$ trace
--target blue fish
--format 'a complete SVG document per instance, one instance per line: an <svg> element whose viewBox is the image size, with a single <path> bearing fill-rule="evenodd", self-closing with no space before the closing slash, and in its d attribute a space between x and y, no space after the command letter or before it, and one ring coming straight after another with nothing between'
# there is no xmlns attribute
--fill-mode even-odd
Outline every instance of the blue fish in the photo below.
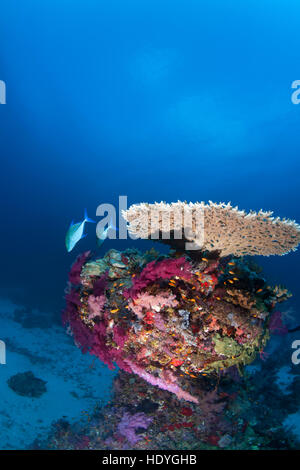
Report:
<svg viewBox="0 0 300 470"><path fill-rule="evenodd" d="M71 252L72 250L78 242L80 240L86 236L87 235L83 233L85 223L88 222L95 223L95 221L89 218L87 214L87 211L85 209L84 216L84 220L81 222L74 224L72 220L72 222L68 230L66 235L65 242L66 248L68 252Z"/></svg>
<svg viewBox="0 0 300 470"><path fill-rule="evenodd" d="M111 220L107 227L104 229L99 233L99 230L97 233L97 246L100 248L106 239L108 235L109 230L112 229L116 231L118 230L113 224L111 218Z"/></svg>

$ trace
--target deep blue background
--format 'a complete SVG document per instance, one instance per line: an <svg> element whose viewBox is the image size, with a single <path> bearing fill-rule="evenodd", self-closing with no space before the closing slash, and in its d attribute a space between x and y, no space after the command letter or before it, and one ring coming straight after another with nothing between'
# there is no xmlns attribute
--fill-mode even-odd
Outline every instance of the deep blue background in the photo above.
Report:
<svg viewBox="0 0 300 470"><path fill-rule="evenodd" d="M94 230L70 255L64 249L65 232L72 218L79 222L86 206L92 218L100 202L115 203L119 194L128 196L128 202L194 200L231 201L242 209L264 209L300 221L299 196L299 139L300 107L291 103L291 83L300 78L300 6L298 0L221 1L177 0L87 0L83 1L57 0L2 0L0 23L0 78L7 83L7 105L0 105L1 180L1 253L0 294L29 305L59 312L63 302L63 291L68 267L79 252L95 245ZM276 282L285 284L294 292L296 305L300 303L299 276L299 252L283 257L262 260L268 276ZM130 246L132 242L114 244L111 240L103 248Z"/></svg>

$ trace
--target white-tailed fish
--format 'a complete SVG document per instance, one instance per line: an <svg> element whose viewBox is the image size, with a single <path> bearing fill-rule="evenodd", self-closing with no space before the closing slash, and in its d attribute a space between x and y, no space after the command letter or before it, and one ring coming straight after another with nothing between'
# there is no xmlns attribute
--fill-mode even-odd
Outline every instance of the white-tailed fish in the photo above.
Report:
<svg viewBox="0 0 300 470"><path fill-rule="evenodd" d="M97 230L97 246L100 248L105 240L106 240L109 230L112 229L116 231L119 230L113 225L112 221L112 219L106 228L101 230L100 233Z"/></svg>
<svg viewBox="0 0 300 470"><path fill-rule="evenodd" d="M65 242L66 248L68 252L72 251L72 250L78 242L80 240L86 236L87 235L83 233L85 223L88 222L95 223L95 221L89 218L87 214L87 211L85 209L84 216L84 220L81 222L74 224L73 221L72 221L66 235Z"/></svg>

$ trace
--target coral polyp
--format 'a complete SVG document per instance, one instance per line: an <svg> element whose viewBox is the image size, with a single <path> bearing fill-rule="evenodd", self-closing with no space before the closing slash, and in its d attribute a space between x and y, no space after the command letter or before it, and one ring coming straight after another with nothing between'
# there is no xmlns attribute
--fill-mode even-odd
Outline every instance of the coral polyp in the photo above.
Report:
<svg viewBox="0 0 300 470"><path fill-rule="evenodd" d="M278 287L271 288L262 276L258 267L244 258L220 257L217 252L204 252L192 258L187 253L171 251L169 255L161 255L154 250L144 253L131 249L121 252L112 249L101 258L92 259L89 252L81 255L71 269L66 297L64 321L79 348L96 356L111 368L117 366L127 372L136 374L151 384L174 394L180 399L198 403L197 379L208 374L216 375L235 365L241 370L243 365L251 363L264 348L269 337L269 326L276 303L285 300L289 295L288 291Z"/></svg>

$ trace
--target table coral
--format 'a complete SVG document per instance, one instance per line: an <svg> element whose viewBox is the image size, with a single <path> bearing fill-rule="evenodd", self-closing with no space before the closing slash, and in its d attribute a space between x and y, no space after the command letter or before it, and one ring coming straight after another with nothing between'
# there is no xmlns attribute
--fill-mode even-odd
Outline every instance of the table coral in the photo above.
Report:
<svg viewBox="0 0 300 470"><path fill-rule="evenodd" d="M211 201L207 204L203 202L191 203L177 201L179 202L168 204L163 202L151 204L144 203L131 205L128 210L122 212L124 218L129 224L129 231L137 238L146 238L158 239L173 246L183 248L186 242L193 243L195 249L217 251L223 256L233 255L237 256L252 255L283 255L296 248L300 241L300 226L294 221L286 219L274 218L272 212L263 210L246 212L223 202L218 204Z"/></svg>

